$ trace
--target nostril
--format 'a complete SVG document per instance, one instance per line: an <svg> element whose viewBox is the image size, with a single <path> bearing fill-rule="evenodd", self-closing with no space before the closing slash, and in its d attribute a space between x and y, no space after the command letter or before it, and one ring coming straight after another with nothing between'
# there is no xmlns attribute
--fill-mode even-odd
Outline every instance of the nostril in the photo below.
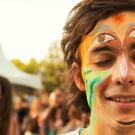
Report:
<svg viewBox="0 0 135 135"><path fill-rule="evenodd" d="M128 81L127 83L125 82L126 83L119 81L116 82L118 86L122 87L127 86L129 87L130 86L134 85L134 81L132 80Z"/></svg>
<svg viewBox="0 0 135 135"><path fill-rule="evenodd" d="M130 80L128 83L128 86L130 86L134 84L134 81Z"/></svg>
<svg viewBox="0 0 135 135"><path fill-rule="evenodd" d="M117 85L123 87L124 84L120 81L117 81Z"/></svg>

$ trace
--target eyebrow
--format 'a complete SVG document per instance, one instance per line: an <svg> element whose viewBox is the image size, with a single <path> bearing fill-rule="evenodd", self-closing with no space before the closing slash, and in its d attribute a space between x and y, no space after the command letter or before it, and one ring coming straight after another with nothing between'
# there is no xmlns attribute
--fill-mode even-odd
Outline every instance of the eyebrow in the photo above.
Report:
<svg viewBox="0 0 135 135"><path fill-rule="evenodd" d="M102 46L95 47L94 49L92 49L93 54L94 53L96 53L104 51L113 51L114 53L114 48L110 47L106 45ZM134 47L135 47L135 46L134 45Z"/></svg>
<svg viewBox="0 0 135 135"><path fill-rule="evenodd" d="M135 27L135 23L130 23L132 24L128 24L128 30L129 28L130 27Z"/></svg>
<svg viewBox="0 0 135 135"><path fill-rule="evenodd" d="M99 32L102 31L107 30L112 28L112 27L106 24L102 24L102 25L97 27L94 29L93 30L93 31L89 34L94 35Z"/></svg>

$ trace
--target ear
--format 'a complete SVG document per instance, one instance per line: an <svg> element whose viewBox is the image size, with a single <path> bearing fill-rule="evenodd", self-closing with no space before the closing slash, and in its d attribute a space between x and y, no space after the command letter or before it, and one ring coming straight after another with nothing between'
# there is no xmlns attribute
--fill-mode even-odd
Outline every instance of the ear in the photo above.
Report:
<svg viewBox="0 0 135 135"><path fill-rule="evenodd" d="M85 91L85 86L82 78L81 69L78 65L77 63L73 63L72 66L72 74L76 85L80 91Z"/></svg>

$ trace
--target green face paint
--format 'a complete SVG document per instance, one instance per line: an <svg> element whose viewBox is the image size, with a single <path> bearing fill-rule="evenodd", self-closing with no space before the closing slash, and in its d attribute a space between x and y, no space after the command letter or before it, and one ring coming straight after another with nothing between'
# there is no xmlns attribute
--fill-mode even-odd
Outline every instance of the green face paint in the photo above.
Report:
<svg viewBox="0 0 135 135"><path fill-rule="evenodd" d="M85 83L86 91L87 101L90 108L93 109L94 106L93 105L96 99L96 93L95 95L97 87L104 82L104 80L108 79L106 78L110 76L110 70L99 71L95 71L93 72L90 68L86 67L84 67L83 70L83 75L84 79L83 77Z"/></svg>
<svg viewBox="0 0 135 135"><path fill-rule="evenodd" d="M92 125L90 129L90 133L89 134L93 135L94 133L94 128L96 124L96 105L95 107L96 99L96 92L99 91L100 91L100 87L98 86L101 86L104 82L110 75L110 70L94 71L92 71L92 69L88 67L84 67L82 71L83 71L83 77L85 84L86 93L87 99L88 104L91 109L91 125Z"/></svg>

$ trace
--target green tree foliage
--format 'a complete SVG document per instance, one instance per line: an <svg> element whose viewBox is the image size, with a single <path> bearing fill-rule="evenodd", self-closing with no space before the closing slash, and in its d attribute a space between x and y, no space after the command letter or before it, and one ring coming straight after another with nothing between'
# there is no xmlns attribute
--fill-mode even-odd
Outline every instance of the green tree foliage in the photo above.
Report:
<svg viewBox="0 0 135 135"><path fill-rule="evenodd" d="M26 65L25 70L27 73L36 74L38 73L40 68L40 64L35 60L37 59L31 58L28 64Z"/></svg>
<svg viewBox="0 0 135 135"><path fill-rule="evenodd" d="M50 47L49 51L48 56L46 59L41 62L41 67L44 68L43 77L43 83L45 87L46 90L51 91L58 87L63 88L64 88L64 76L63 78L64 69L63 56L61 50L60 45L58 41L54 41Z"/></svg>
<svg viewBox="0 0 135 135"><path fill-rule="evenodd" d="M64 68L63 57L59 42L57 41L56 41L52 43L49 49L48 56L43 60L39 62L35 61L37 60L33 58L32 57L28 63L24 63L22 62L18 59L13 59L12 62L21 70L27 73L34 74L38 74L39 72L42 76L42 81L44 86L44 90L48 91L49 92L53 91L54 89L59 87L63 89L64 87L64 78L63 76L64 72Z"/></svg>
<svg viewBox="0 0 135 135"><path fill-rule="evenodd" d="M26 64L21 61L22 60L17 59L13 59L12 62L21 70L27 73L32 74L37 74L38 73L40 68L40 64L35 60L37 59L31 58L28 64L26 62Z"/></svg>
<svg viewBox="0 0 135 135"><path fill-rule="evenodd" d="M17 67L23 71L25 70L25 64L21 61L18 59L13 59L12 61Z"/></svg>

